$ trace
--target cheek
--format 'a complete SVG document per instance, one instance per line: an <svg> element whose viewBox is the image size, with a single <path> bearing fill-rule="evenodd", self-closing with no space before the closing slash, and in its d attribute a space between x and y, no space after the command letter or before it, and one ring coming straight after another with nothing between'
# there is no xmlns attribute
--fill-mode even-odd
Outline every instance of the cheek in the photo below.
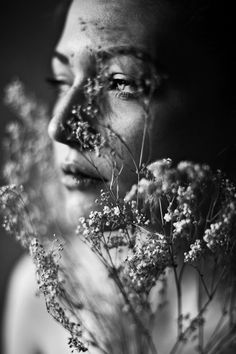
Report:
<svg viewBox="0 0 236 354"><path fill-rule="evenodd" d="M185 93L175 90L169 92L169 94L164 100L153 106L150 130L150 144L152 152L150 160L152 161L165 158L170 158L176 162L187 159L190 160L199 160L207 154L206 150L209 149L209 130L207 125L209 121L209 113L203 109L200 105L194 102L192 96Z"/></svg>
<svg viewBox="0 0 236 354"><path fill-rule="evenodd" d="M123 102L114 99L110 101L112 112L109 119L109 123L113 131L117 134L118 138L115 143L117 155L119 156L119 163L123 168L122 176L124 181L128 179L134 183L137 178L135 172L140 168L142 163L148 163L160 159L169 157L174 158L179 155L179 151L184 140L189 133L186 121L188 114L188 109L183 95L180 91L173 90L166 95L163 99L159 97L151 102L149 109L149 116L145 112L141 104L136 101L131 101Z"/></svg>
<svg viewBox="0 0 236 354"><path fill-rule="evenodd" d="M116 162L117 171L119 175L118 179L120 195L124 195L134 183L137 183L137 175L136 171L140 168L140 157L142 154L143 160L147 160L148 156L149 146L147 134L144 140L145 128L145 116L144 111L140 104L135 102L113 101L112 108L112 114L110 114L107 124L109 125L115 137L109 139L109 146L115 151L114 159Z"/></svg>
<svg viewBox="0 0 236 354"><path fill-rule="evenodd" d="M107 123L110 127L112 132L114 132L116 137L112 144L112 145L117 147L115 149L118 156L122 157L124 163L129 163L134 160L137 162L140 154L146 120L145 119L145 114L144 110L138 102L134 100L126 101L119 100L114 98L110 100L111 113L109 116Z"/></svg>

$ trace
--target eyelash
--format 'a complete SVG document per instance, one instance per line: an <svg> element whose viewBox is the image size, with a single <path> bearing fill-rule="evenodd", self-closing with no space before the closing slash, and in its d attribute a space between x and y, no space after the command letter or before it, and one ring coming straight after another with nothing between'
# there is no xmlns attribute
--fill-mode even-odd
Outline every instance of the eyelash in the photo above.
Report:
<svg viewBox="0 0 236 354"><path fill-rule="evenodd" d="M63 86L67 86L68 88L69 84L66 81L54 78L55 77L48 77L50 78L46 78L46 82L50 87L51 88L55 91L56 95L59 96L64 92L67 91L64 89L63 91Z"/></svg>
<svg viewBox="0 0 236 354"><path fill-rule="evenodd" d="M115 75L119 75L117 74L113 74L109 79L109 83L107 88L114 93L114 96L120 99L125 100L133 99L137 97L138 95L138 89L136 84L134 80L123 78L115 78ZM63 89L63 85L68 87L69 85L66 81L54 78L55 77L48 77L50 78L46 78L46 81L49 86L55 91L57 98L67 90ZM129 91L125 91L125 87L130 87Z"/></svg>
<svg viewBox="0 0 236 354"><path fill-rule="evenodd" d="M136 98L138 93L138 89L136 84L134 81L134 80L122 78L117 78L113 77L116 75L112 75L109 80L109 89L112 91L114 91L115 97L119 98L120 99L127 100ZM131 88L127 91L125 91L125 86Z"/></svg>

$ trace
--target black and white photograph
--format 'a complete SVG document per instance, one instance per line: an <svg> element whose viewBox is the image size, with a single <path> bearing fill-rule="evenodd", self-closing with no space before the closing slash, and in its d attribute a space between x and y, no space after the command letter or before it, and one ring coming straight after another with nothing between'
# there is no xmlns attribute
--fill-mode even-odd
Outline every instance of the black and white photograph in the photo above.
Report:
<svg viewBox="0 0 236 354"><path fill-rule="evenodd" d="M236 350L236 144L235 131L236 109L236 26L234 6L231 1L207 0L61 0L40 1L20 0L14 3L4 1L1 9L0 134L0 354L235 354Z"/></svg>

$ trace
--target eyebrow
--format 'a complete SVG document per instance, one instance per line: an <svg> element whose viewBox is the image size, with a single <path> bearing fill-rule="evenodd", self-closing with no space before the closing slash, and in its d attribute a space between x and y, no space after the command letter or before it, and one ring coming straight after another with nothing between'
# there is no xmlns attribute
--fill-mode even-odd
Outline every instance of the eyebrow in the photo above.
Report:
<svg viewBox="0 0 236 354"><path fill-rule="evenodd" d="M65 55L57 51L54 51L52 57L52 58L56 58L57 59L62 63L65 65L69 65L69 58Z"/></svg>
<svg viewBox="0 0 236 354"><path fill-rule="evenodd" d="M150 55L142 49L136 47L130 46L116 46L112 47L109 47L104 50L100 49L97 50L96 53L99 57L106 59L113 57L115 55L131 55L137 58L144 60L153 61ZM64 64L69 64L69 58L65 55L60 52L54 50L52 58L56 58Z"/></svg>
<svg viewBox="0 0 236 354"><path fill-rule="evenodd" d="M107 60L115 55L130 55L142 60L153 62L153 60L150 55L150 54L145 51L141 48L136 47L132 46L112 46L114 47L109 47L104 50L98 50L97 53L98 55L106 58Z"/></svg>
<svg viewBox="0 0 236 354"><path fill-rule="evenodd" d="M155 58L149 53L142 48L137 47L133 46L129 46L125 45L127 46L119 46L109 47L104 50L98 50L97 54L98 56L103 58L106 60L110 59L115 56L118 55L130 55L136 58L152 65L157 69L160 73L167 74L167 69Z"/></svg>
<svg viewBox="0 0 236 354"><path fill-rule="evenodd" d="M117 55L130 55L136 58L154 65L156 67L160 70L164 72L165 72L165 70L161 64L142 48L140 48L132 46L126 46L112 46L105 49L98 49L95 53L95 55L99 58L104 60L108 60L112 58ZM70 65L70 61L68 57L64 54L55 50L53 54L52 58L56 58L63 64L68 66Z"/></svg>

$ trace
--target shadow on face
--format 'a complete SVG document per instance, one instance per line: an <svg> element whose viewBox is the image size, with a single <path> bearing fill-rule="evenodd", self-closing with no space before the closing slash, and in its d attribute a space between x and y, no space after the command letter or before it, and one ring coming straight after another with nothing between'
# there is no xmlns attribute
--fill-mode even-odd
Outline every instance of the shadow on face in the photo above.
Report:
<svg viewBox="0 0 236 354"><path fill-rule="evenodd" d="M79 183L65 184L65 194L72 206L81 215L89 211L100 191L102 185L118 189L121 196L137 181L137 173L141 168L142 164L169 157L175 162L185 159L213 164L230 143L230 107L225 104L225 88L226 82L222 67L221 57L200 42L190 37L191 33L186 30L188 21L181 16L178 7L174 8L167 1L149 2L119 1L73 0L66 19L64 30L56 47L52 63L55 80L59 93L49 127L49 134L55 143L56 159L59 170L63 175L63 165L77 165L76 169L69 168L73 177L79 177ZM89 138L94 131L102 136L105 141L99 156L94 149L86 148L83 141L76 139L76 132L87 124L89 127L87 133ZM78 124L72 120L72 109L79 106ZM72 121L75 129L71 128ZM89 179L94 182L88 184Z"/></svg>

